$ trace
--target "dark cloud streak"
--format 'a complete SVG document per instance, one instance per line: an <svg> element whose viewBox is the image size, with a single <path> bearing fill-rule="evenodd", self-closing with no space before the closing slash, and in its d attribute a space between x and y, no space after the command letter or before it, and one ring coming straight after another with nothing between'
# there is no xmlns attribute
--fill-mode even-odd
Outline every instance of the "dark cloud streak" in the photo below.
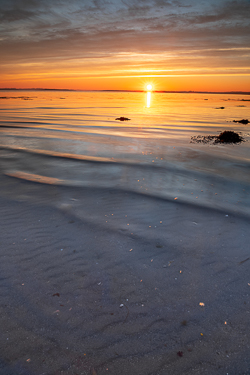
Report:
<svg viewBox="0 0 250 375"><path fill-rule="evenodd" d="M35 16L35 13L27 10L17 9L13 10L0 11L0 22L12 22L16 21L25 20Z"/></svg>

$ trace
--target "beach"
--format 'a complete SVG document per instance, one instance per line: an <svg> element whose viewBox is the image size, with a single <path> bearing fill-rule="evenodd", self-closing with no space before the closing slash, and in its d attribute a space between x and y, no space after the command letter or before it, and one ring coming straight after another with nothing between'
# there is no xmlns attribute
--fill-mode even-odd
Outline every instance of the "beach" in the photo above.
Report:
<svg viewBox="0 0 250 375"><path fill-rule="evenodd" d="M149 107L146 101L146 93L3 92L0 102L2 116L0 150L1 263L0 368L3 375L21 374L42 375L70 374L113 375L246 374L250 372L249 348L250 293L249 170L250 165L249 126L232 121L250 118L249 95L153 94ZM223 130L235 130L243 136L244 142L236 144L191 143L191 136L217 135ZM115 119L121 116L131 118L126 123Z"/></svg>

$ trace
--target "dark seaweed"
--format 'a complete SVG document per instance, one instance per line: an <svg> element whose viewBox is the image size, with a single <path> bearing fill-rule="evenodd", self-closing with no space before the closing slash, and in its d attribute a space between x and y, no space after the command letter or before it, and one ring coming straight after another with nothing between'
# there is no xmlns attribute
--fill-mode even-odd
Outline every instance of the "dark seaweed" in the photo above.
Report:
<svg viewBox="0 0 250 375"><path fill-rule="evenodd" d="M244 124L248 124L249 123L248 119L243 119L241 120L233 120L233 122Z"/></svg>
<svg viewBox="0 0 250 375"><path fill-rule="evenodd" d="M200 135L196 136L192 136L191 139L191 143L206 143L204 144L211 143L215 144L222 143L234 143L236 144L244 141L244 138L242 137L237 133L233 131L225 131L216 136L211 135L205 136Z"/></svg>

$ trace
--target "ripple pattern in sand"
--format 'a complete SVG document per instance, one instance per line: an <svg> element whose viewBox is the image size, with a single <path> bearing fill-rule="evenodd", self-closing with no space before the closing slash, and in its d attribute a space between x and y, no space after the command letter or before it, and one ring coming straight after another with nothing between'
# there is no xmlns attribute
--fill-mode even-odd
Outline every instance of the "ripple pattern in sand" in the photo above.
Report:
<svg viewBox="0 0 250 375"><path fill-rule="evenodd" d="M1 219L2 236L0 293L1 297L1 327L5 327L1 338L2 356L11 371L31 370L35 375L42 371L52 375L60 372L74 375L76 371L88 374L93 367L98 374L105 374L108 368L111 373L131 374L136 369L138 374L165 374L168 369L176 375L184 365L179 362L178 351L184 352L186 374L190 373L189 363L195 363L200 372L206 357L206 366L218 373L220 364L225 364L224 359L214 361L213 350L226 343L229 336L239 344L238 331L248 346L248 339L239 323L244 310L231 307L231 295L240 304L243 298L237 294L237 283L247 282L247 262L239 264L240 260L247 258L247 250L243 250L249 222L244 219L223 216L219 213L202 210L190 207L176 206L174 202L158 201L153 198L137 197L135 202L133 195L124 196L119 190L108 195L103 191L103 209L91 207L101 214L113 208L114 219L118 224L108 226L88 219L88 211L95 198L99 201L98 191L89 192L85 201L80 199L83 192L76 190L74 194L82 212L85 203L90 202L86 207L85 216L66 210L49 206L25 202L1 201L2 212ZM149 212L155 214L150 218L153 222L164 216L162 223L143 230ZM125 231L119 229L121 222L126 222L129 216L132 227ZM56 193L65 197L72 191L59 187ZM12 231L12 220L19 222L17 231ZM225 232L229 238L227 248L224 247ZM212 285L207 285L206 279L212 275ZM183 227L183 236L177 229L178 223ZM238 258L235 260L235 246L239 247ZM225 327L223 320L230 320L230 327ZM199 306L200 301L205 301L205 309ZM237 358L229 365L237 367ZM207 337L202 342L200 332ZM185 234L192 230L187 241ZM243 357L246 352L242 351L237 354Z"/></svg>

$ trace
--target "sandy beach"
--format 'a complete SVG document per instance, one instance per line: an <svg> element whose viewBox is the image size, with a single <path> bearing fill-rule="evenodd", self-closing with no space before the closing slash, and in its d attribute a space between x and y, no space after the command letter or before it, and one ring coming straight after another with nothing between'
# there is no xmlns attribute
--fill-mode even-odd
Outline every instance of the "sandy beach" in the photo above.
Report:
<svg viewBox="0 0 250 375"><path fill-rule="evenodd" d="M1 201L1 374L92 374L179 374L247 374L249 370L249 265L249 219L211 209L200 209L188 204L180 204L163 199L147 198L114 190L69 188L31 184L20 182L14 192L11 178L2 178L1 187L5 186L6 196ZM39 201L27 203L25 199L32 191L39 197ZM55 205L52 209L48 200L53 200Z"/></svg>
<svg viewBox="0 0 250 375"><path fill-rule="evenodd" d="M50 139L39 137L39 148L27 130L25 134L29 146L23 144L21 130L15 128L10 135L2 128L0 179L1 238L0 255L0 287L1 299L0 330L0 375L86 375L178 375L182 374L237 375L250 374L250 338L249 334L250 316L250 264L249 141L239 145L214 145L190 144L190 136L169 139L131 138L129 154L129 140L101 144L92 140L87 152L70 153L66 148L59 153L58 148L51 149ZM94 146L103 151L96 154ZM85 134L84 142L91 137Z"/></svg>

